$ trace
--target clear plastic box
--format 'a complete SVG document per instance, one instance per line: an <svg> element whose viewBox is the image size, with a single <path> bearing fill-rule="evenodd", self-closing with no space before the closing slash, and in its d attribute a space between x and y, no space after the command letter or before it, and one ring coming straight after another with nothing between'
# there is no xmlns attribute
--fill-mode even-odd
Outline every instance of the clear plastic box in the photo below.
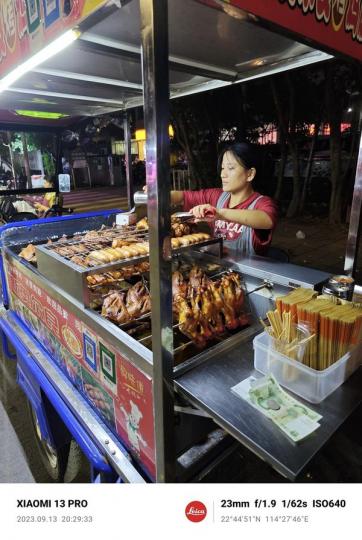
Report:
<svg viewBox="0 0 362 540"><path fill-rule="evenodd" d="M270 337L265 331L255 337L253 341L254 353L254 368L264 374L272 373L278 382L284 387L290 390L304 399L312 403L319 403L337 389L362 363L362 344L360 344L351 351L347 353L336 362L326 369L322 371L315 370L276 351L270 345Z"/></svg>

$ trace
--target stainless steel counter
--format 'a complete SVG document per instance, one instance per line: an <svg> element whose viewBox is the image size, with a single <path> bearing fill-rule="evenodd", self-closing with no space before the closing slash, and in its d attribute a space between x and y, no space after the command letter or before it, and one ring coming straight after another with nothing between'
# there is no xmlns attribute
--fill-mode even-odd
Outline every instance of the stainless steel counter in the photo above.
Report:
<svg viewBox="0 0 362 540"><path fill-rule="evenodd" d="M269 420L244 401L233 394L229 388L253 374L262 375L253 369L253 355L252 342L247 342L231 351L213 358L176 379L175 384L177 392L188 398L192 404L208 413L218 425L222 427L240 442L269 464L281 474L293 481L318 451L362 401L362 371L361 367L340 387L319 405L304 403L324 416L320 427L311 436L297 444L291 441ZM301 401L300 397L294 396Z"/></svg>

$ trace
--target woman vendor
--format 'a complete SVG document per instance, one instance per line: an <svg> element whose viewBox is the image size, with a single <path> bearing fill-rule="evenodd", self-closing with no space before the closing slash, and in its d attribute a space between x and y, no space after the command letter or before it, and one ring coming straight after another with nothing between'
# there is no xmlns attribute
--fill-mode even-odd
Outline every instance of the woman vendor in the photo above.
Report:
<svg viewBox="0 0 362 540"><path fill-rule="evenodd" d="M275 202L269 197L261 195L253 189L253 181L256 175L255 158L253 148L248 143L235 143L225 148L220 155L218 168L222 181L222 188L214 188L197 191L171 191L171 204L182 206L185 211L189 211L197 218L213 217L214 235L224 238L224 246L235 255L255 254L266 255L272 239L272 234L277 222L277 208Z"/></svg>

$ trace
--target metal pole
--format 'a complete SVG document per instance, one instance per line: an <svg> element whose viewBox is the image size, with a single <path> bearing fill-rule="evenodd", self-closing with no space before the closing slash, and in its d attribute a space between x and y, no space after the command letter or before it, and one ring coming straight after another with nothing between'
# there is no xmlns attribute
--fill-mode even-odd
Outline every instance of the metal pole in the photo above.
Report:
<svg viewBox="0 0 362 540"><path fill-rule="evenodd" d="M152 324L153 378L157 482L173 482L175 477L174 420L173 369L173 348L170 226L170 198L169 141L168 129L169 119L168 47L168 0L140 0L142 56L142 67L144 91L144 117L147 136L146 145L146 174L148 193L148 209L151 270Z"/></svg>
<svg viewBox="0 0 362 540"><path fill-rule="evenodd" d="M127 188L128 210L131 210L133 207L133 184L132 163L131 142L130 123L130 119L129 114L127 111L124 116L123 126L124 128L125 154L126 180Z"/></svg>
<svg viewBox="0 0 362 540"><path fill-rule="evenodd" d="M344 269L345 273L352 276L354 274L357 262L360 235L361 223L362 193L362 114L362 108L360 113L359 130L360 136L359 151L357 161L355 180L352 203L351 208L349 230L346 249Z"/></svg>

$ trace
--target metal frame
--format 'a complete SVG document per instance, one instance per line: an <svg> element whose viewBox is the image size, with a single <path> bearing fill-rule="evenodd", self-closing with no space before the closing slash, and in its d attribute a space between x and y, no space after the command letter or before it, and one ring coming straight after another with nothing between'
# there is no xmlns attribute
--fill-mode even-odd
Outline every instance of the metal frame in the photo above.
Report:
<svg viewBox="0 0 362 540"><path fill-rule="evenodd" d="M146 148L146 175L148 191L148 206L150 257L151 270L150 274L152 302L152 317L153 385L156 451L156 474L158 482L172 482L175 478L175 455L173 423L174 407L173 370L172 290L171 285L170 200L169 161L169 138L168 134L169 116L168 45L168 0L140 0L143 85L144 83L144 116L147 135Z"/></svg>
<svg viewBox="0 0 362 540"><path fill-rule="evenodd" d="M131 145L132 146L130 127L130 113L126 112L124 116L123 125L124 132L125 154L126 178L127 191L128 209L130 211L133 207L133 182L132 159Z"/></svg>
<svg viewBox="0 0 362 540"><path fill-rule="evenodd" d="M359 249L359 244L361 229L362 192L362 103L359 99L360 107L359 134L360 134L359 146L359 150L357 159L355 179L352 203L351 208L349 229L345 257L344 270L347 275L354 275L356 267Z"/></svg>
<svg viewBox="0 0 362 540"><path fill-rule="evenodd" d="M21 88L19 87L12 87L5 90L8 92L43 96L50 97L57 97L63 99L68 99L81 101L98 102L100 101L106 104L116 105L121 107L125 104L123 100L116 100L107 98L103 98L73 94L41 90Z"/></svg>
<svg viewBox="0 0 362 540"><path fill-rule="evenodd" d="M75 80L79 80L86 81L94 83L101 84L123 88L135 89L142 92L142 85L140 84L134 83L127 81L117 79L113 79L80 73L56 69L36 68L32 70L32 72L51 76Z"/></svg>

